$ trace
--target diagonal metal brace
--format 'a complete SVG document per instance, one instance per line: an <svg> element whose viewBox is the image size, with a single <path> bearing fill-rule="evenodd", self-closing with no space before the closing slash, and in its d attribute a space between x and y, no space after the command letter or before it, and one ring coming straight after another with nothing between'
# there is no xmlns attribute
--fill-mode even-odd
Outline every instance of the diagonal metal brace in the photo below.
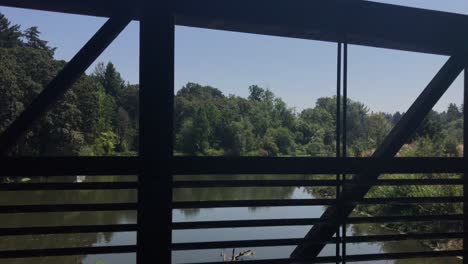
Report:
<svg viewBox="0 0 468 264"><path fill-rule="evenodd" d="M448 59L448 60L426 87L411 106L407 112L395 126L371 157L378 158L390 158L394 157L404 144L408 138L412 135L430 111L465 67L468 56L467 51L453 56ZM354 204L349 203L349 201L358 201L366 195L379 176L379 173L362 173L354 176L349 187L343 190L342 195L338 198L337 203L327 208L325 212L322 214L321 219L327 219L330 221L320 224L314 225L305 237L305 241L311 241L310 243L304 242L296 247L290 256L293 259L314 259L319 254L326 244L321 244L314 242L325 240L330 238L334 235L340 224L338 219L343 216L348 217L355 208ZM372 171L378 168L368 168ZM369 185L360 185L364 183Z"/></svg>
<svg viewBox="0 0 468 264"><path fill-rule="evenodd" d="M0 136L0 156L5 155L38 119L46 113L70 88L73 84L123 30L127 26L131 20L130 14L126 15L118 15L120 16L111 17L81 49L36 98L27 109L22 112L13 122Z"/></svg>

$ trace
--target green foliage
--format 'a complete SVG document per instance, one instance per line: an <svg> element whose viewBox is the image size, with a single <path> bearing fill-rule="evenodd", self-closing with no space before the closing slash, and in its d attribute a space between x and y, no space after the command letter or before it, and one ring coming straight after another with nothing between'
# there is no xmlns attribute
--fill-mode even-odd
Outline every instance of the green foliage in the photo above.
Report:
<svg viewBox="0 0 468 264"><path fill-rule="evenodd" d="M279 153L279 148L275 142L274 138L270 136L265 136L262 143L262 148L260 151L261 155L266 156L276 157Z"/></svg>
<svg viewBox="0 0 468 264"><path fill-rule="evenodd" d="M93 145L83 145L79 151L79 155L84 156L104 156L119 155L114 151L116 151L117 139L117 135L111 131L107 131L105 132L101 132L99 136L96 139ZM130 153L126 152L121 153L126 153L130 156L135 156Z"/></svg>
<svg viewBox="0 0 468 264"><path fill-rule="evenodd" d="M293 137L288 129L283 127L280 127L276 128L269 128L266 133L265 137L273 140L274 144L277 146L279 153L283 154L284 155L288 155L294 152L294 144Z"/></svg>
<svg viewBox="0 0 468 264"><path fill-rule="evenodd" d="M195 113L192 121L187 124L184 135L185 139L184 140L185 143L184 146L190 145L191 147L186 149L188 153L193 154L205 154L210 146L210 141L209 141L212 131L209 120L207 114L207 110L204 108L199 108Z"/></svg>
<svg viewBox="0 0 468 264"><path fill-rule="evenodd" d="M388 204L362 205L358 207L358 211L375 216L402 215L444 215L463 214L462 204L452 203L424 203L422 204L410 204L406 205ZM381 186L372 188L366 197L373 198L412 197L451 197L463 195L463 186L438 186L416 185L406 185L404 186ZM403 224L387 224L388 227L396 229L402 232L426 233L443 232L460 232L460 226L451 224L447 222L433 221L435 222L424 225L407 223ZM416 175L410 174L404 175L398 174L396 175L383 175L387 179L435 179L458 178L458 175L431 174L423 175Z"/></svg>
<svg viewBox="0 0 468 264"><path fill-rule="evenodd" d="M54 54L56 49L57 48L52 48L47 45L48 42L39 38L40 32L36 26L34 26L25 30L23 34L24 38L26 39L25 46L28 47L35 49L46 51L52 58Z"/></svg>
<svg viewBox="0 0 468 264"><path fill-rule="evenodd" d="M226 154L237 156L247 153L253 150L256 146L255 137L253 131L253 125L245 119L242 119L239 121L230 122L226 127L225 132L226 133L223 137L223 143L222 145L226 148L227 152Z"/></svg>
<svg viewBox="0 0 468 264"><path fill-rule="evenodd" d="M392 127L392 126L390 122L385 116L382 112L378 114L373 114L369 115L369 117L367 121L368 125L367 130L368 128L367 134L368 132L368 139L373 146L371 146L375 148L381 144L387 135L390 131Z"/></svg>
<svg viewBox="0 0 468 264"><path fill-rule="evenodd" d="M21 155L110 155L116 152L134 153L138 147L137 131L138 127L138 86L125 85L120 75L110 62L100 74L89 76L85 74L78 79L73 86L54 106L20 141L10 154ZM65 62L53 59L55 49L48 46L47 41L41 39L38 27L29 28L22 32L19 26L12 24L0 13L0 71L0 131L6 129L21 112L32 102L63 66ZM101 64L97 68L95 72L100 73Z"/></svg>
<svg viewBox="0 0 468 264"><path fill-rule="evenodd" d="M175 152L190 155L228 155L245 156L249 155L276 156L306 155L315 156L335 156L336 97L326 97L318 98L314 108L307 108L298 114L270 91L256 85L248 87L250 93L247 99L235 96L224 96L218 89L189 82L175 96ZM460 111L456 105L451 105L447 111L442 113L432 112L418 129L408 145L398 154L401 156L459 156L461 151L460 144L463 138L463 125ZM361 103L348 99L347 134L349 156L370 156L377 147L381 144L392 128L401 118L402 114L398 112L394 114L382 113L369 113L369 109Z"/></svg>
<svg viewBox="0 0 468 264"><path fill-rule="evenodd" d="M22 32L20 30L20 26L18 25L12 25L10 21L1 13L0 14L0 47L6 48L10 48L14 47L19 46L22 44L20 37L22 36Z"/></svg>
<svg viewBox="0 0 468 264"><path fill-rule="evenodd" d="M261 88L257 85L253 85L249 87L249 91L250 95L249 95L248 99L252 101L262 102L270 102L274 99L274 95L270 90Z"/></svg>
<svg viewBox="0 0 468 264"><path fill-rule="evenodd" d="M113 97L117 97L121 93L125 86L125 84L123 80L118 72L112 62L108 62L106 66L102 63L98 63L94 72L93 75L101 84L104 88L105 92Z"/></svg>

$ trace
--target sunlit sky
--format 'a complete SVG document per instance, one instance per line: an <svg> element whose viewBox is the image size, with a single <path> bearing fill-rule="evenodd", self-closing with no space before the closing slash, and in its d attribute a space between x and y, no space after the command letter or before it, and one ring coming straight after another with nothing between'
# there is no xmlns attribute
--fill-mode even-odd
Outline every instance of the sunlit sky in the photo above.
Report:
<svg viewBox="0 0 468 264"><path fill-rule="evenodd" d="M274 93L299 111L308 107L313 107L317 98L334 95L336 87L336 43L293 39L183 27L176 27L175 90L179 89L189 81L220 88L225 94L248 95L248 86L255 84L271 89ZM447 59L443 56L389 50L350 45L349 50L348 94L351 99L361 101L374 111L396 112L406 110ZM42 33L42 38L49 41L50 46L57 47L55 58L69 60L106 20L101 18L1 7L0 12L5 14L12 22L21 25L22 29L37 25ZM138 22L132 22L125 30L96 61L112 61L125 79L131 83L138 83L138 41L139 27ZM386 0L381 2L418 7L457 13L468 14L468 0ZM460 76L434 109L442 112L450 102L462 104L462 79ZM94 65L87 71L92 72Z"/></svg>

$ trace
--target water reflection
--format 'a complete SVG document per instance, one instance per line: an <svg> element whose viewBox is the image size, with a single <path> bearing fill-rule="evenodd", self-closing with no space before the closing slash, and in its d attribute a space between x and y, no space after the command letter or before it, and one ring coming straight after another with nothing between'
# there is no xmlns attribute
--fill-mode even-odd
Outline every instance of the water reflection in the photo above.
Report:
<svg viewBox="0 0 468 264"><path fill-rule="evenodd" d="M311 198L310 189L318 189L316 188L299 188L289 186L285 187L248 187L226 188L183 188L175 189L173 193L173 201L205 201L238 200L258 200L281 199L302 199ZM314 179L319 177L311 175L224 175L220 176L206 175L197 175L195 176L176 176L175 180L195 180L199 181L210 180L276 180L280 179L299 180ZM180 211L187 217L195 217L200 213L200 209L181 209ZM264 210L266 207L249 207L248 210L253 213L259 210ZM237 210L235 207L229 210Z"/></svg>
<svg viewBox="0 0 468 264"><path fill-rule="evenodd" d="M0 204L4 205L37 204L110 203L123 202L136 202L136 190L74 190L72 191L0 191ZM35 213L3 214L0 220L0 227L22 227L45 226L81 225L96 225L119 224L136 223L136 213L132 211L101 212L79 212ZM124 233L96 233L24 236L14 236L0 237L0 250L36 249L45 248L86 247L101 245L121 245L136 244L135 234L131 232ZM1 259L0 263L26 264L39 263L61 264L66 263L95 263L101 260L94 257L82 256L69 256L67 257L33 258L25 259ZM31 182L72 182L77 179L73 177L45 177L32 179L24 184ZM84 181L98 181L105 182L134 180L134 177L103 177L89 177ZM120 261L127 260L131 262L114 262L117 263L132 263L134 258L130 255L126 254ZM99 256L105 260L108 256Z"/></svg>

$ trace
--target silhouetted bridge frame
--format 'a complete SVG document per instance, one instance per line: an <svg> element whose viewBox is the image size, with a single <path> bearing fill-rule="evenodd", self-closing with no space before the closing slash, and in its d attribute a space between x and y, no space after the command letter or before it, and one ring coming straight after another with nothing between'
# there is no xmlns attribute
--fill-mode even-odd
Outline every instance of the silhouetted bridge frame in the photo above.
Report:
<svg viewBox="0 0 468 264"><path fill-rule="evenodd" d="M393 158L407 137L418 125L467 64L468 16L363 1L311 0L249 0L225 1L213 0L141 1L81 0L0 0L0 5L40 10L106 17L110 18L23 113L0 136L1 176L80 175L138 175L138 182L0 184L0 190L20 191L29 190L138 189L138 203L119 203L0 206L1 213L137 210L138 224L9 228L0 228L0 236L137 231L137 245L85 247L0 251L0 258L13 258L137 252L137 263L171 263L171 251L236 247L252 247L298 245L291 258L283 259L247 261L255 263L332 263L389 259L453 256L467 256L467 249L444 251L349 255L339 251L339 245L344 251L346 243L419 239L465 238L467 233L466 204L462 215L395 216L381 217L348 217L349 212L358 204L399 203L461 203L466 195L466 187L462 197L374 198L363 198L372 185L467 185L467 179L406 180L378 180L378 174L386 173L466 173L466 150L463 158ZM337 143L337 158L173 157L174 44L175 24L180 25L295 38L322 40L338 43L337 75L337 96L347 98L347 44L353 44L452 56L445 64L371 158L346 158L345 122L337 124L337 137L342 138L343 148ZM140 157L76 157L44 158L6 157L8 152L33 123L39 119L67 90L118 35L131 20L140 20ZM190 202L172 202L172 188L243 187L249 186L336 186L339 194L337 199L211 201ZM172 222L172 210L180 208L201 208L267 206L303 206L324 205L330 206L321 218L277 219L188 222ZM171 230L218 228L274 226L290 226L295 225L314 225L305 238L187 243L172 243ZM358 236L348 237L339 235L346 223L422 222L438 220L456 221L464 223L464 232L444 233ZM193 175L198 174L337 174L336 180L200 181L173 181L172 175ZM325 244L336 244L338 250L336 256L316 257ZM337 101L337 116L347 107ZM468 79L465 72L465 99L468 94ZM342 174L355 174L352 180L345 180ZM464 138L467 139L467 125L464 121Z"/></svg>

